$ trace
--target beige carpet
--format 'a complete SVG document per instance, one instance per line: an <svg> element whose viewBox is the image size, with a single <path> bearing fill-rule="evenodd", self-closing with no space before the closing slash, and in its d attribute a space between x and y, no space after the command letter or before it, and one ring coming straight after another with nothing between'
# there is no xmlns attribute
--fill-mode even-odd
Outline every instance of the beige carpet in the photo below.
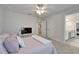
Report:
<svg viewBox="0 0 79 59"><path fill-rule="evenodd" d="M52 40L54 46L56 47L58 54L79 54L79 48L74 46L72 46L68 44L59 42L60 41Z"/></svg>

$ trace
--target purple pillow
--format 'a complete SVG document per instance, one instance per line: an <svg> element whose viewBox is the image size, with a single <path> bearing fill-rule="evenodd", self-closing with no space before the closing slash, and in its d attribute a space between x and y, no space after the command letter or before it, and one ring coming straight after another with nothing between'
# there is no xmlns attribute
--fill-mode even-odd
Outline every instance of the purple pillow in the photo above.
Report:
<svg viewBox="0 0 79 59"><path fill-rule="evenodd" d="M4 42L4 46L8 52L9 53L18 53L19 49L19 43L17 39L13 37L8 37Z"/></svg>
<svg viewBox="0 0 79 59"><path fill-rule="evenodd" d="M8 54L8 53L4 46L3 47L3 42L1 38L0 40L0 54Z"/></svg>

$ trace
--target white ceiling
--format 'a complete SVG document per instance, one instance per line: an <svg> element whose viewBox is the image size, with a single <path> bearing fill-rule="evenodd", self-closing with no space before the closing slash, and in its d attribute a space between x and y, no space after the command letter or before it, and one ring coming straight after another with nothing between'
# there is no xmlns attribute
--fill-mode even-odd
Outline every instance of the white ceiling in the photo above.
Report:
<svg viewBox="0 0 79 59"><path fill-rule="evenodd" d="M8 10L20 13L25 14L29 14L33 12L32 9L33 11L33 4L1 4L0 7L5 8L3 9ZM70 9L71 8L78 6L77 4L48 4L47 7L48 10L48 14L50 14L59 12Z"/></svg>

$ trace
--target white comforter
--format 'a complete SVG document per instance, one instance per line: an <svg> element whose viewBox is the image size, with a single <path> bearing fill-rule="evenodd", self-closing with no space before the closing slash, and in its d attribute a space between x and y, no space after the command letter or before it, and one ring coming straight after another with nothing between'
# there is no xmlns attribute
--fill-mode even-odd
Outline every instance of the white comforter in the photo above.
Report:
<svg viewBox="0 0 79 59"><path fill-rule="evenodd" d="M20 49L21 50L17 53L22 54L49 54L56 53L56 50L51 41L48 40L36 35L34 35L31 37L22 38L24 41L25 47Z"/></svg>

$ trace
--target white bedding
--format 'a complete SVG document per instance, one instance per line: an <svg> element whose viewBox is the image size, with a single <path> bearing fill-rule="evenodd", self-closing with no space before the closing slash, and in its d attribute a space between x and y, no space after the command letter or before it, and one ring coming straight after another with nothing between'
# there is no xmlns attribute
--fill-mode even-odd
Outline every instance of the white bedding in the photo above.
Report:
<svg viewBox="0 0 79 59"><path fill-rule="evenodd" d="M52 43L52 42L48 40L37 35L32 35L33 38L41 43L45 45L48 44Z"/></svg>
<svg viewBox="0 0 79 59"><path fill-rule="evenodd" d="M24 48L20 48L19 52L17 53L22 54L47 54L56 53L56 50L52 43L49 41L51 43L45 44L43 44L38 41L31 36L30 37L22 38L24 41L25 47ZM46 43L44 42L45 40L44 38L43 42ZM38 40L40 40L39 37ZM48 42L47 39L46 42Z"/></svg>

